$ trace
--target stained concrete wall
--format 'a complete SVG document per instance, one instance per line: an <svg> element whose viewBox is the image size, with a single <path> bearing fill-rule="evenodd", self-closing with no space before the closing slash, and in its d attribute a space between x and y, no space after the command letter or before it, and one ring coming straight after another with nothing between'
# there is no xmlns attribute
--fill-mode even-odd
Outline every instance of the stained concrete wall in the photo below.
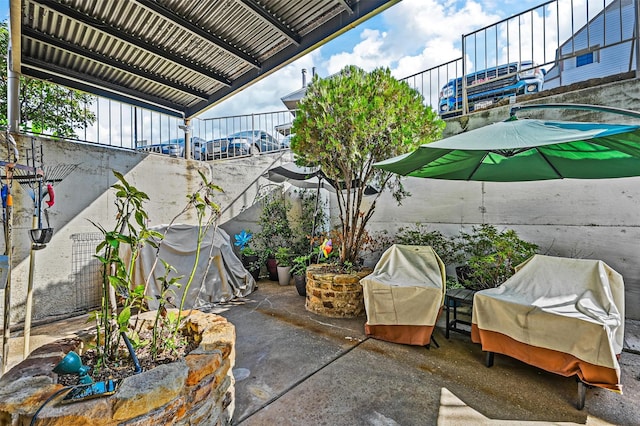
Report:
<svg viewBox="0 0 640 426"><path fill-rule="evenodd" d="M543 253L564 256L602 259L624 276L627 296L626 301L627 318L640 320L640 178L589 181L571 180L519 183L494 183L460 182L407 178L404 184L413 195L398 206L388 194L382 194L370 226L370 231L385 230L391 231L421 222L450 236L481 223L494 224L500 229L513 228L522 237L539 245ZM77 290L71 274L72 250L71 234L97 231L89 220L109 227L115 213L113 192L108 189L115 181L111 169L125 173L128 180L151 197L148 207L151 224L166 223L183 207L186 194L194 190L200 181L197 171L202 171L226 191L215 199L224 209L220 225L231 234L245 228L256 230L260 211L255 197L270 184L260 175L270 168L291 160L290 154L272 154L250 158L204 163L61 141L42 140L47 165L78 164L77 169L56 186L56 204L51 210L51 224L55 229L53 240L46 248L35 253L34 319L46 318L74 311ZM29 244L27 231L31 228L32 215L31 200L18 184L14 184L16 203L14 238L16 247L12 283L12 323L23 321L29 266ZM640 93L637 80L627 80L592 88L529 101L541 103L563 102L600 104L627 108L640 111ZM448 122L446 135L473 129L508 117L508 106L495 108ZM567 120L630 122L629 118L581 112L546 110L544 117ZM22 146L30 146L30 138L19 138ZM182 222L193 223L193 215L186 217ZM333 201L331 211L335 221L337 214ZM519 116L535 116L528 112Z"/></svg>
<svg viewBox="0 0 640 426"><path fill-rule="evenodd" d="M113 227L116 210L114 192L110 188L116 181L112 169L124 174L128 182L148 194L150 201L146 204L150 225L168 223L186 205L186 195L196 190L201 182L198 170L225 190L214 199L224 210L220 222L224 222L250 207L262 183L260 175L269 168L290 160L290 153L271 154L253 158L249 161L240 159L208 163L172 158L155 154L134 152L94 145L44 139L35 139L35 147L42 146L46 168L58 169L65 165L76 165L75 170L55 186L55 205L49 209L50 224L54 229L54 236L46 248L33 252L34 272L33 320L66 315L76 310L82 287L72 274L73 248L72 235L99 232L91 221L109 229ZM30 264L30 243L28 231L32 228L33 203L26 187L14 181L12 185L14 200L13 235L13 267L11 275L11 324L24 320ZM16 137L21 153L20 165L26 163L26 149L31 147L31 137ZM193 212L188 212L178 221L182 223L198 223ZM4 253L4 238L0 238L0 251ZM4 303L0 303L0 313L4 316ZM5 291L0 290L0 301L4 300Z"/></svg>

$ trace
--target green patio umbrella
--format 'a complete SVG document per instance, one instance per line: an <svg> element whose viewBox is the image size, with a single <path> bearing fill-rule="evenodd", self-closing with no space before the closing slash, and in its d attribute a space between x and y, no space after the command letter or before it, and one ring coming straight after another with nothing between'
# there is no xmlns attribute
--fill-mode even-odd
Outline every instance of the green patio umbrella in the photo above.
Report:
<svg viewBox="0 0 640 426"><path fill-rule="evenodd" d="M508 120L463 133L432 143L423 145L413 152L376 163L375 167L406 176L455 180L491 181L498 182L530 181L567 178L582 179L601 179L636 176L640 175L640 125L635 125L581 122L570 122L529 119L518 119L514 116Z"/></svg>

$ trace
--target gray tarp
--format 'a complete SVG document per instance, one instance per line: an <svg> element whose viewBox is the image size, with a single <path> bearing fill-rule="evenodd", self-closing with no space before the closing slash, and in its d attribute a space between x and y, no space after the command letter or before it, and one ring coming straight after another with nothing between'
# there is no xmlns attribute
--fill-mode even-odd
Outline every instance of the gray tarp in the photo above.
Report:
<svg viewBox="0 0 640 426"><path fill-rule="evenodd" d="M185 305L186 309L204 307L214 303L223 302L250 294L256 287L255 281L234 252L229 236L225 231L217 227L212 227L204 238L201 247L200 255L193 280L188 290ZM175 289L174 304L178 307L196 258L198 226L178 224L172 225L168 232L166 224L152 228L156 231L167 235L162 242L159 257L175 268L177 273L171 272L170 277L183 275L181 289ZM135 283L144 283L152 268L156 258L156 250L147 244L142 250L134 272ZM150 309L157 309L158 305L156 297L162 294L161 282L157 281L166 273L163 264L159 261L150 279L146 294L150 299L148 303Z"/></svg>

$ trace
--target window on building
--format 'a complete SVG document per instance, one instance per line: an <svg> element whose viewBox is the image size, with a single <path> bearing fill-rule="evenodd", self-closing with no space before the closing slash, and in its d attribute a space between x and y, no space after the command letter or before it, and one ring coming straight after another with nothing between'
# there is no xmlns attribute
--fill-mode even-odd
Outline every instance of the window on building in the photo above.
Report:
<svg viewBox="0 0 640 426"><path fill-rule="evenodd" d="M578 56L576 58L576 67L579 67L590 64L594 62L594 54L593 52L589 52Z"/></svg>

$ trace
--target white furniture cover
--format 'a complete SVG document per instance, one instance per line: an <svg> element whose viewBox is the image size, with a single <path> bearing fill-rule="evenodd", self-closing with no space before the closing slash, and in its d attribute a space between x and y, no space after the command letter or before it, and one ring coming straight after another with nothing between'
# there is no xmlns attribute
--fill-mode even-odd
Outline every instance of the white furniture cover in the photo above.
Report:
<svg viewBox="0 0 640 426"><path fill-rule="evenodd" d="M384 252L371 274L363 278L360 282L363 287L364 299L367 316L367 334L400 343L417 344L428 344L430 336L444 302L444 295L446 287L446 277L445 266L431 246L394 245ZM385 326L396 327L405 327L399 329L404 336L396 338L387 336L377 335L374 329L383 330ZM421 339L426 341L415 342L415 338L407 335L419 331L419 327L428 327L428 335Z"/></svg>
<svg viewBox="0 0 640 426"><path fill-rule="evenodd" d="M198 263L192 283L188 290L185 306L186 309L204 307L250 294L256 287L255 281L235 253L228 234L219 227L211 227L203 239ZM185 289L185 285L192 270L196 257L198 226L178 224L169 228L165 225L156 226L151 229L166 235L162 242L159 257L175 268L178 272L171 272L169 277L183 276L181 289L175 289L174 303L178 306ZM147 244L141 252L134 273L137 284L144 283L150 272L156 259L156 250ZM149 309L158 309L156 297L162 294L161 282L157 280L164 275L165 270L161 262L158 262L149 282L146 295L150 297L148 301Z"/></svg>
<svg viewBox="0 0 640 426"><path fill-rule="evenodd" d="M624 327L624 285L622 276L600 260L575 259L536 255L517 267L517 272L499 287L477 292L474 297L472 320L472 340L482 344L484 350L506 354L543 369L567 376L576 374L586 383L620 391L619 381L620 369L617 358L623 349ZM529 350L518 351L516 342L512 345L497 341L503 335L520 344L528 345ZM533 348L542 348L545 352L536 352Z"/></svg>

